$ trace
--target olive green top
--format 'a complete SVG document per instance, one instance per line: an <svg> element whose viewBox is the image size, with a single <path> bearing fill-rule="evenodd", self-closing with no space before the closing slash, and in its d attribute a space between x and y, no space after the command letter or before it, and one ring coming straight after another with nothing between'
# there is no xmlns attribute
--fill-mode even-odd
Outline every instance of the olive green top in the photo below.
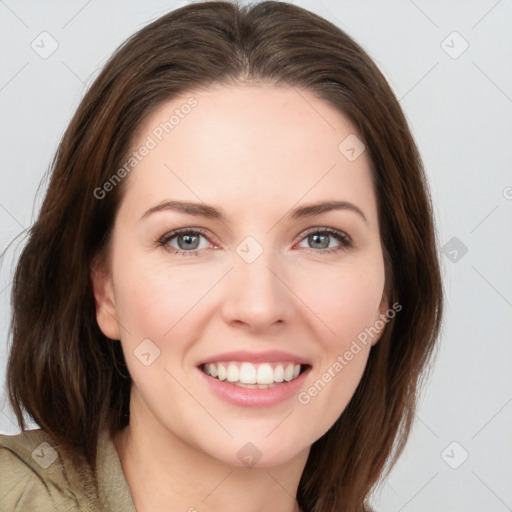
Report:
<svg viewBox="0 0 512 512"><path fill-rule="evenodd" d="M51 437L42 429L24 431L17 435L0 435L0 512L137 512L114 444L109 434L105 432L100 435L98 443L98 457L96 465L98 480L98 487L94 486L86 471L82 468L73 466L68 458L55 444Z"/></svg>

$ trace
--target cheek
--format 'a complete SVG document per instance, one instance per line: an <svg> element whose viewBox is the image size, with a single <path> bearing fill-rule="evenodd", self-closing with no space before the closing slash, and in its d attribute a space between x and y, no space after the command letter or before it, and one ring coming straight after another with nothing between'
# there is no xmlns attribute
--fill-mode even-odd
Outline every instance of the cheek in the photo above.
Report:
<svg viewBox="0 0 512 512"><path fill-rule="evenodd" d="M370 264L359 268L336 268L330 267L301 283L297 293L318 318L318 325L323 326L321 339L326 346L332 349L341 350L367 329L373 326L379 318L379 308L381 303L384 286L384 272L383 265L378 259Z"/></svg>
<svg viewBox="0 0 512 512"><path fill-rule="evenodd" d="M131 339L146 338L161 340L186 316L188 311L198 303L204 293L216 282L211 273L206 275L177 267L171 268L149 258L140 251L138 256L118 257L114 265L116 272L114 278L116 285L116 304L120 319Z"/></svg>
<svg viewBox="0 0 512 512"><path fill-rule="evenodd" d="M197 336L197 324L189 321L194 318L194 307L205 292L197 288L198 279L191 279L189 273L180 273L179 269L149 268L136 258L126 258L117 265L117 281L116 298L117 310L124 334L122 341L126 361L129 371L147 406L156 408L153 412L158 415L158 408L155 404L167 396L169 389L174 389L173 393L179 393L179 386L175 386L172 375L182 380L181 369L182 361L188 346Z"/></svg>
<svg viewBox="0 0 512 512"><path fill-rule="evenodd" d="M173 379L163 371L170 372L181 381L185 378L183 370L188 352L200 336L204 325L208 322L212 309L208 307L208 291L214 288L219 279L219 272L215 272L208 268L200 269L169 267L142 255L138 257L121 258L118 262L116 280L116 299L117 309L124 334L122 341L127 366L138 388L147 396L153 396L154 390L169 385L174 386Z"/></svg>
<svg viewBox="0 0 512 512"><path fill-rule="evenodd" d="M379 307L381 303L384 285L384 268L381 260L376 258L357 268L337 268L334 272L332 267L322 276L319 272L316 276L315 283L321 286L313 288L302 285L302 292L309 307L319 316L318 329L316 339L321 342L320 351L322 355L315 369L315 373L297 398L306 415L304 420L319 438L340 416L355 392L364 371L371 347L372 336L378 336L378 332L371 330L379 319Z"/></svg>

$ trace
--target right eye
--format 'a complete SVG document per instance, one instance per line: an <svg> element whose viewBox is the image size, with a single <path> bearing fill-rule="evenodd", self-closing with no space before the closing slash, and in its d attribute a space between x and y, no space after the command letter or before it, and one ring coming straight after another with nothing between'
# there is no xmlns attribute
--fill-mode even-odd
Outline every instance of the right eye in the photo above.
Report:
<svg viewBox="0 0 512 512"><path fill-rule="evenodd" d="M207 247L200 247L201 243L201 238L207 240L206 231L199 228L183 228L169 232L159 239L158 243L168 251L178 255L192 255L199 256L199 250L205 249ZM173 241L178 245L171 245Z"/></svg>

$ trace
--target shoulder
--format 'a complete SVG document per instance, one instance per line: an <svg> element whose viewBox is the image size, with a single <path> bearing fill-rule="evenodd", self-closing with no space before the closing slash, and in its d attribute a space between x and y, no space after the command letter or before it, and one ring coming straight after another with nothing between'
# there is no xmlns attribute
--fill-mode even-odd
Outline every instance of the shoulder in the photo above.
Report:
<svg viewBox="0 0 512 512"><path fill-rule="evenodd" d="M16 435L10 435L0 434L0 510L7 512L15 512L19 511L30 512L60 511L69 512L84 510L81 506L80 499L76 492L76 488L69 479L69 475L64 462L52 438L42 429L25 431Z"/></svg>

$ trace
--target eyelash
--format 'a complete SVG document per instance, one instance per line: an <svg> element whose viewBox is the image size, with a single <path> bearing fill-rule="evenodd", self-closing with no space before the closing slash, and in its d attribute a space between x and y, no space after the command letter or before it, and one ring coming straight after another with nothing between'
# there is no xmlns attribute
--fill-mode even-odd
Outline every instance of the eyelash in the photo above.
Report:
<svg viewBox="0 0 512 512"><path fill-rule="evenodd" d="M308 248L309 250L322 255L336 253L340 251L349 249L353 246L353 242L349 236L342 232L331 228L313 228L301 234L300 242L307 238L308 236L316 234L328 234L340 242L340 246L334 248L330 248L318 250L312 248ZM207 239L208 238L206 230L199 228L182 228L170 232L166 234L158 240L158 245L164 248L165 251L171 252L177 255L199 256L199 250L184 251L168 246L168 243L179 235L186 234L200 235Z"/></svg>

